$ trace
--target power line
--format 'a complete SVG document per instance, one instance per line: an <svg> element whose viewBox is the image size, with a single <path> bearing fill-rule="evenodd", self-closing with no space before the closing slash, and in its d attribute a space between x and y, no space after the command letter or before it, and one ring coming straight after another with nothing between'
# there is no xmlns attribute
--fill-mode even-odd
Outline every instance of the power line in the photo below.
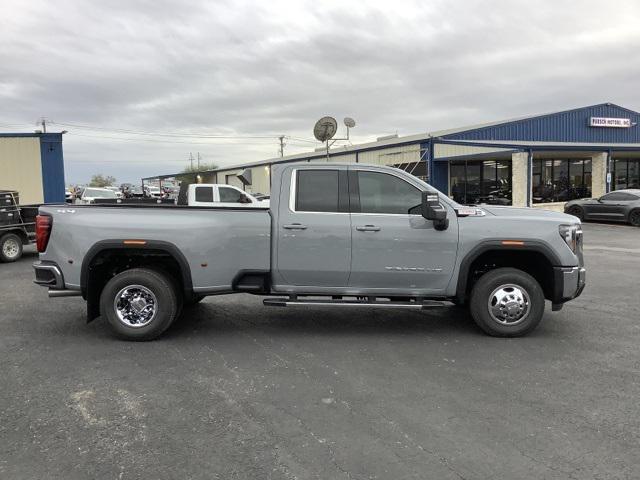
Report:
<svg viewBox="0 0 640 480"><path fill-rule="evenodd" d="M316 140L311 140L293 136L287 136L287 138L294 140L310 143L314 144L318 144L321 143Z"/></svg>
<svg viewBox="0 0 640 480"><path fill-rule="evenodd" d="M288 135L277 134L269 135L253 135L211 134L177 133L175 132L155 132L108 127L94 126L76 123L58 122L42 117L38 124L44 123L43 130L45 130L47 124L52 125L59 125L64 127L77 128L96 131L103 131L108 133L163 137L191 138L208 139L276 139L280 140L281 137L311 144L319 144L314 140ZM8 127L21 126L31 126L31 124L18 124L9 123L5 124L0 124L0 126Z"/></svg>
<svg viewBox="0 0 640 480"><path fill-rule="evenodd" d="M189 141L171 140L167 140L144 138L131 138L103 135L82 134L73 132L68 132L68 135L80 137L95 138L101 139L125 141L158 143L179 144L209 145L215 145L214 143L208 142ZM242 142L232 142L224 143L227 145L268 145L272 142L248 142L244 141ZM221 139L224 140L243 140L238 138L230 138L228 139ZM209 140L215 140L214 138Z"/></svg>
<svg viewBox="0 0 640 480"><path fill-rule="evenodd" d="M209 138L214 139L218 138L227 139L275 139L279 137L279 135L241 135L219 134L212 134L210 135L204 134L157 132L144 131L105 127L101 127L71 123L68 123L49 121L49 124L54 124L68 127L102 131L114 133L119 133L149 136L172 137L197 138Z"/></svg>

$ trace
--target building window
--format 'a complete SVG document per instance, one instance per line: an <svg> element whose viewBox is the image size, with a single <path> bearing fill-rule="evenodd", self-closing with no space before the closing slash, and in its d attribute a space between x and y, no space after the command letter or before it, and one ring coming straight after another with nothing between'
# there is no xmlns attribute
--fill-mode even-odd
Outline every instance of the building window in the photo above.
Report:
<svg viewBox="0 0 640 480"><path fill-rule="evenodd" d="M640 160L632 159L614 159L614 165L613 178L614 176L613 186L614 190L629 188L640 188Z"/></svg>
<svg viewBox="0 0 640 480"><path fill-rule="evenodd" d="M589 198L591 194L592 174L591 159L533 159L532 185L533 203L560 202L581 198Z"/></svg>
<svg viewBox="0 0 640 480"><path fill-rule="evenodd" d="M486 160L479 161L450 162L450 190L452 198L457 202L463 204L489 204L512 205L511 178L511 160Z"/></svg>

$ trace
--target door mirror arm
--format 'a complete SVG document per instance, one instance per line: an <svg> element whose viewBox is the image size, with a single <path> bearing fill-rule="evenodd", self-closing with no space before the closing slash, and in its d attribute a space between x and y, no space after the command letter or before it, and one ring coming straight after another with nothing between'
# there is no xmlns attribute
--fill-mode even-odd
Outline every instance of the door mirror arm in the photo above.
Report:
<svg viewBox="0 0 640 480"><path fill-rule="evenodd" d="M434 228L437 230L447 230L450 221L447 218L447 213L446 208L441 205L439 201L439 194L427 191L422 191L421 215L427 220L433 221Z"/></svg>

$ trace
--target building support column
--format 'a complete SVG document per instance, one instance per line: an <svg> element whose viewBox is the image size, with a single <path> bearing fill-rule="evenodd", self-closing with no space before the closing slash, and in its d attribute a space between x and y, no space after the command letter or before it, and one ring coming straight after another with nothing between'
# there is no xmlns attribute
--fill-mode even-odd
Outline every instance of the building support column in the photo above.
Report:
<svg viewBox="0 0 640 480"><path fill-rule="evenodd" d="M591 157L592 161L592 198L598 198L606 193L607 193L607 185L606 181L607 177L607 168L608 156L607 152L596 153Z"/></svg>
<svg viewBox="0 0 640 480"><path fill-rule="evenodd" d="M522 207L527 206L529 195L530 186L529 175L529 152L516 152L512 154L512 205Z"/></svg>

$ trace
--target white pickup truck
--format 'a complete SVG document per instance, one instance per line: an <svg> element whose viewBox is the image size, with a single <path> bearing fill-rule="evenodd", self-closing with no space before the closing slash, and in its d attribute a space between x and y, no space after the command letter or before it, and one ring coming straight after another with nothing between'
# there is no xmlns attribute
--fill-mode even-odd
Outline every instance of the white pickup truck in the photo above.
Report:
<svg viewBox="0 0 640 480"><path fill-rule="evenodd" d="M258 200L250 194L232 185L220 184L190 184L188 190L188 195L187 204L190 206L209 207L213 206L226 207L246 207L269 208L269 200Z"/></svg>

